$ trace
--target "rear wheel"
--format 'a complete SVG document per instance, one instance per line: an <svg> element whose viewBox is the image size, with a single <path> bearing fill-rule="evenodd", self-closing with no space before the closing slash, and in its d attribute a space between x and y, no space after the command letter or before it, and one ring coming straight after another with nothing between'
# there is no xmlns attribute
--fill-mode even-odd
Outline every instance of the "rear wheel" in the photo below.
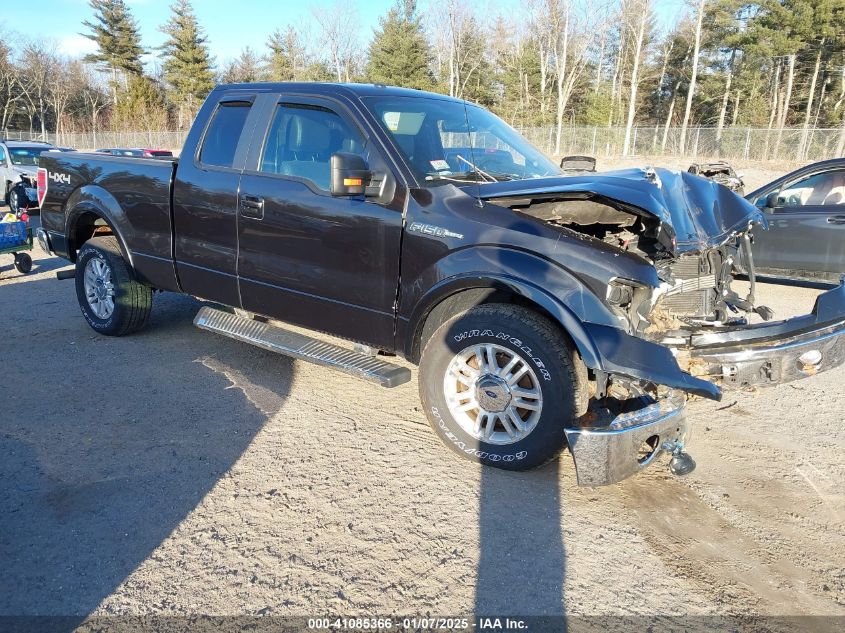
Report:
<svg viewBox="0 0 845 633"><path fill-rule="evenodd" d="M103 335L120 336L134 332L144 327L148 321L152 303L152 289L136 280L122 255L116 238L112 236L94 237L84 244L78 254L76 265L76 285L77 297L84 316L92 328Z"/></svg>
<svg viewBox="0 0 845 633"><path fill-rule="evenodd" d="M564 426L584 413L587 403L587 379L586 368L561 331L545 318L528 309L513 305L489 304L476 307L447 321L432 336L425 346L420 364L420 394L430 423L445 444L464 457L481 463L511 470L525 470L541 465L556 456L565 445Z"/></svg>

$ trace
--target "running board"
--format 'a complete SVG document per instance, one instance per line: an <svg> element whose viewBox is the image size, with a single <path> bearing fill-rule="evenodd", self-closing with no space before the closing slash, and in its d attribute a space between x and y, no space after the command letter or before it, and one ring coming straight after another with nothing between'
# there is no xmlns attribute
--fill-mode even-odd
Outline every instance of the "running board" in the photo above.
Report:
<svg viewBox="0 0 845 633"><path fill-rule="evenodd" d="M378 384L384 387L394 387L410 381L411 375L410 370L355 351L255 320L208 307L202 307L194 320L194 324L201 329L217 333L274 352L309 362L339 370L361 379Z"/></svg>

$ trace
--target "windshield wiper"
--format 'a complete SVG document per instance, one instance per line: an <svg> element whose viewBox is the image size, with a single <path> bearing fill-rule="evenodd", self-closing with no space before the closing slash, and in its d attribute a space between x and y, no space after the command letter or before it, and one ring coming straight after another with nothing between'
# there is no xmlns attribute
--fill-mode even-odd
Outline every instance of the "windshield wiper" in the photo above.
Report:
<svg viewBox="0 0 845 633"><path fill-rule="evenodd" d="M445 180L459 182L497 182L509 180L514 180L513 176L509 174L496 172L482 172L479 170L471 170L463 172L452 172L442 173L434 172L426 175L426 180Z"/></svg>
<svg viewBox="0 0 845 633"><path fill-rule="evenodd" d="M459 154L455 157L469 166L475 172L486 178L492 182L496 182L496 180L493 176L482 170Z"/></svg>

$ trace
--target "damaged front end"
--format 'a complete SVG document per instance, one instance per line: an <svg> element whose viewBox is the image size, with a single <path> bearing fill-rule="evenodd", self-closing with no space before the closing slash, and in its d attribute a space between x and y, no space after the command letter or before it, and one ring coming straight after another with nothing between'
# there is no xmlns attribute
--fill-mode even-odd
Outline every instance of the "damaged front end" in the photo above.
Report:
<svg viewBox="0 0 845 633"><path fill-rule="evenodd" d="M601 485L616 482L651 464L662 451L672 454L677 471L688 471L691 460L682 452L690 434L683 407L688 394L719 400L723 389L779 384L833 368L845 362L845 285L820 296L812 315L772 323L773 311L756 303L752 245L749 230L756 224L767 226L763 213L724 187L688 173L647 169L577 176L546 183L526 183L518 190L511 186L488 199L577 237L651 263L657 276L649 281L628 279L622 273L607 280L603 303L618 319L618 327L586 320L584 326L597 351L597 360L590 368L594 386L589 412L566 431L581 485ZM739 259L751 283L742 293L733 288Z"/></svg>

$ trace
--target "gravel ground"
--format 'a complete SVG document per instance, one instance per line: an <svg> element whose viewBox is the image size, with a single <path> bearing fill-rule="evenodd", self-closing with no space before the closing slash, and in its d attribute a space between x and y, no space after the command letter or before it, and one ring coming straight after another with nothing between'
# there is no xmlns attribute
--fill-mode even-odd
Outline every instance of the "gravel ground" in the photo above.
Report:
<svg viewBox="0 0 845 633"><path fill-rule="evenodd" d="M202 303L189 297L157 295L150 328L122 340L98 336L86 325L77 306L73 282L54 279L63 262L37 252L34 273L23 277L0 255L0 313L5 330L0 352L4 372L0 393L0 614L173 614L460 614L845 615L845 483L842 368L776 389L729 395L721 403L697 400L689 408L696 427L690 450L699 468L685 479L672 478L664 462L619 485L598 489L579 489L569 455L528 474L481 468L454 457L430 432L416 396L416 381L390 391L194 329L191 320ZM781 317L809 311L819 290L763 284L759 294Z"/></svg>

